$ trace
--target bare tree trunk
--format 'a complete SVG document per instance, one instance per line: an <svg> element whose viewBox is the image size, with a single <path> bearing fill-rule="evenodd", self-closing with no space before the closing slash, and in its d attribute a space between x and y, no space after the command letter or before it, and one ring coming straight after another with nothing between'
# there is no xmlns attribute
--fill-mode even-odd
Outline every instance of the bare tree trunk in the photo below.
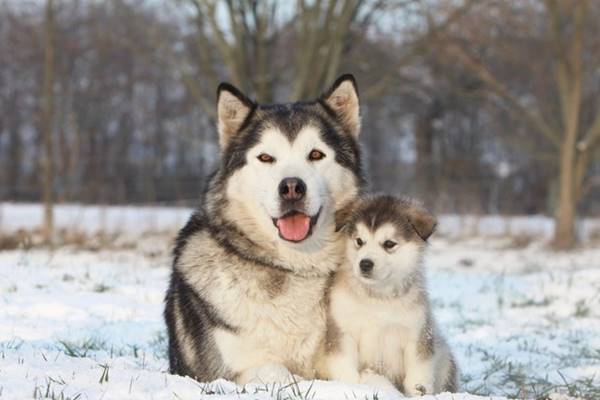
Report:
<svg viewBox="0 0 600 400"><path fill-rule="evenodd" d="M42 103L42 124L41 128L43 132L44 152L43 196L44 206L44 219L43 232L46 242L52 244L53 224L53 181L54 177L53 164L53 142L52 138L54 97L53 95L54 73L54 19L53 0L47 0L45 9L44 28L44 63Z"/></svg>
<svg viewBox="0 0 600 400"><path fill-rule="evenodd" d="M415 165L415 177L418 194L427 207L432 208L434 200L433 194L436 186L434 181L435 177L433 161L433 143L435 130L434 125L434 121L441 116L442 112L441 103L436 99L434 99L425 112L416 117L414 132L417 157Z"/></svg>
<svg viewBox="0 0 600 400"><path fill-rule="evenodd" d="M575 226L576 202L573 181L573 149L565 146L562 150L560 167L559 190L559 199L557 209L555 215L555 222L554 245L557 249L568 249L573 247L575 243Z"/></svg>
<svg viewBox="0 0 600 400"><path fill-rule="evenodd" d="M14 200L17 200L19 193L19 185L21 173L22 153L22 141L20 129L21 120L21 116L19 113L19 101L17 91L15 91L10 100L8 106L8 115L6 116L8 120L9 140L9 150L7 170L8 197Z"/></svg>
<svg viewBox="0 0 600 400"><path fill-rule="evenodd" d="M577 195L581 190L575 187L576 181L576 170L575 166L577 161L576 145L580 129L580 121L583 73L582 62L584 5L581 3L575 6L573 14L573 24L572 39L567 47L562 45L563 30L563 15L560 4L548 1L547 6L550 12L559 58L556 73L557 84L564 131L560 150L559 177L559 200L555 218L555 227L554 246L558 249L570 249L576 244L575 228L576 208L578 200Z"/></svg>

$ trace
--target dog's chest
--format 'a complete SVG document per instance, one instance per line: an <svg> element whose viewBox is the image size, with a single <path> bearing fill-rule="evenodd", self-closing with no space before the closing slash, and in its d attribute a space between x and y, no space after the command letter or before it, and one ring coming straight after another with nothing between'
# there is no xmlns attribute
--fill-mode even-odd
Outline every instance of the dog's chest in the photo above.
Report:
<svg viewBox="0 0 600 400"><path fill-rule="evenodd" d="M318 277L307 277L247 261L228 253L221 247L205 236L200 235L190 240L188 248L180 258L177 268L202 299L208 304L216 315L233 330L215 329L214 337L224 362L234 371L241 371L268 361L278 361L300 375L311 376L312 361L325 333L326 319L324 297L329 275ZM324 257L322 266L326 272L335 261Z"/></svg>
<svg viewBox="0 0 600 400"><path fill-rule="evenodd" d="M402 354L407 343L417 341L424 319L424 315L421 309L412 303L398 300L390 300L374 299L359 295L345 288L339 288L332 291L331 312L341 331L354 339L358 346L359 360L364 367L380 371L386 371L387 376L401 376L403 372Z"/></svg>
<svg viewBox="0 0 600 400"><path fill-rule="evenodd" d="M281 363L294 373L309 378L314 375L313 364L315 355L323 339L326 326L326 315L323 301L326 279L314 278L307 280L290 278L284 291L268 301L251 295L241 299L236 308L227 313L238 329L235 333L219 331L215 333L215 339L223 357L235 372L270 361L275 361Z"/></svg>
<svg viewBox="0 0 600 400"><path fill-rule="evenodd" d="M244 329L253 330L265 325L282 332L299 330L298 328L324 324L325 317L323 300L327 278L305 278L296 276L292 274L287 274L280 279L273 278L276 282L268 283L275 286L269 289L261 287L265 283L260 281L243 283L239 289L243 289L234 303L227 307L230 313L229 317Z"/></svg>

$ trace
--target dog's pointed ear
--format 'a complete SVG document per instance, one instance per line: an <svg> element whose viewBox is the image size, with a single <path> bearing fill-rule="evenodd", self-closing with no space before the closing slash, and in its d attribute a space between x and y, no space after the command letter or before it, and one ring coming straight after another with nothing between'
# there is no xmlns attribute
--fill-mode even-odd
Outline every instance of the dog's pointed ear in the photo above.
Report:
<svg viewBox="0 0 600 400"><path fill-rule="evenodd" d="M407 211L408 216L408 220L410 224L421 239L425 241L432 235L435 230L437 226L437 221L435 217L426 210L420 206L416 205L411 205Z"/></svg>
<svg viewBox="0 0 600 400"><path fill-rule="evenodd" d="M329 90L322 95L321 100L326 106L334 112L342 126L354 137L358 137L360 130L360 110L358 92L356 81L353 75L349 74L344 74L338 78Z"/></svg>
<svg viewBox="0 0 600 400"><path fill-rule="evenodd" d="M236 135L250 114L257 105L246 97L242 92L232 85L227 83L222 83L218 86L217 93L217 111L218 123L219 143L222 149L229 143L230 139Z"/></svg>

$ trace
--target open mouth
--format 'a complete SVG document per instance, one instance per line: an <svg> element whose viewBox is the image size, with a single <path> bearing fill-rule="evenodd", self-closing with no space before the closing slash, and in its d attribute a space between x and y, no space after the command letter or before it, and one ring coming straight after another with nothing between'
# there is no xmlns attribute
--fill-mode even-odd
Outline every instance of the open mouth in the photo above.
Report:
<svg viewBox="0 0 600 400"><path fill-rule="evenodd" d="M318 220L321 210L321 208L314 216L310 216L302 212L295 210L289 212L278 218L274 218L272 219L274 226L278 229L279 235L282 239L292 242L300 242L304 240L312 234L312 229Z"/></svg>

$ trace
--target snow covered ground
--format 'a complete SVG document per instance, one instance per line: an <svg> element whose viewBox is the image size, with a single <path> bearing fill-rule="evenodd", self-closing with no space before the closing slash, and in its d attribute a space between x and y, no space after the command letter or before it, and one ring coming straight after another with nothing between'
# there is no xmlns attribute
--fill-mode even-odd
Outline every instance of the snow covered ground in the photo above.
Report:
<svg viewBox="0 0 600 400"><path fill-rule="evenodd" d="M69 207L60 208L57 220L63 229L78 229L91 234L98 229L126 233L108 238L117 244L109 250L71 244L51 250L26 244L10 250L0 251L0 399L43 398L68 399L194 399L207 397L225 399L383 399L392 397L363 386L328 382L301 382L286 388L258 386L241 388L225 381L203 384L167 373L166 344L162 318L163 298L169 274L169 251L174 232L187 218L190 210L180 209ZM527 241L522 230L517 239L498 237L504 219L479 232L480 236L468 239L448 225L460 219L449 216L441 219L441 235L432 239L427 261L429 284L437 317L458 359L462 374L462 390L473 395L440 395L432 398L440 400L477 399L477 395L516 398L542 398L555 391L591 399L600 399L600 249L591 246L569 253L553 253L539 240ZM1 204L0 209L0 231L11 233L18 229L34 229L39 222L39 206ZM531 232L547 230L541 219L530 223L514 222L514 228Z"/></svg>

